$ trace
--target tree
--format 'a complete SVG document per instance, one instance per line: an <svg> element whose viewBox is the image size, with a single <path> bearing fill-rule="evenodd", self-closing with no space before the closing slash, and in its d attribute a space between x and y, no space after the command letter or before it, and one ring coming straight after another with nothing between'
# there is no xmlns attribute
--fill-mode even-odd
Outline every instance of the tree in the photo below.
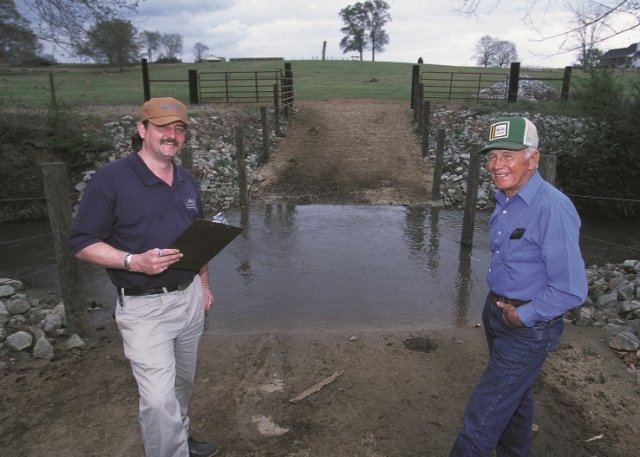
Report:
<svg viewBox="0 0 640 457"><path fill-rule="evenodd" d="M507 65L512 61L518 60L515 44L511 42L494 38L486 34L485 36L481 37L476 46L474 56L478 65L485 67L492 66L502 67Z"/></svg>
<svg viewBox="0 0 640 457"><path fill-rule="evenodd" d="M599 10L600 12L589 20L555 36L545 37L545 39L557 38L561 37L566 39L572 35L601 22L607 22L612 23L614 18L622 18L626 20L616 27L608 26L605 31L594 44L602 42L640 27L640 0L578 0L578 4L586 10ZM492 10L497 8L502 0L491 0L486 2L482 0L453 0L455 10L466 15L474 15L480 6L484 3L488 3ZM526 0L523 4L525 22L532 23L531 15L534 7L539 3L547 6L547 2L539 2L539 0ZM578 50L576 48L565 49L566 52Z"/></svg>
<svg viewBox="0 0 640 457"><path fill-rule="evenodd" d="M160 32L156 31L146 31L146 30L141 33L140 37L140 41L141 47L145 48L145 53L149 62L153 62L153 55L160 49L161 45L161 36Z"/></svg>
<svg viewBox="0 0 640 457"><path fill-rule="evenodd" d="M0 0L0 62L7 62L13 64L21 63L35 58L40 49L36 36L29 27L29 24L16 8L14 0Z"/></svg>
<svg viewBox="0 0 640 457"><path fill-rule="evenodd" d="M499 40L501 41L496 42L494 62L495 66L497 66L501 68L510 64L510 62L519 60L516 49L515 44L511 42L503 40Z"/></svg>
<svg viewBox="0 0 640 457"><path fill-rule="evenodd" d="M161 46L163 51L161 56L163 61L168 62L178 62L179 60L178 55L182 53L183 47L183 37L179 34L172 34L169 33L161 35Z"/></svg>
<svg viewBox="0 0 640 457"><path fill-rule="evenodd" d="M598 21L594 20L603 15L603 9L601 5L595 6L585 6L573 8L574 18L576 25L575 30L572 34L578 42L578 47L579 53L578 60L583 69L587 69L596 66L602 52L594 47L599 40L603 32L608 26L608 17Z"/></svg>
<svg viewBox="0 0 640 457"><path fill-rule="evenodd" d="M496 39L488 35L482 36L476 45L474 57L478 66L488 67L492 64L492 60L495 50L494 50Z"/></svg>
<svg viewBox="0 0 640 457"><path fill-rule="evenodd" d="M591 69L597 66L603 53L600 49L592 48L586 53L581 51L578 56L578 65L582 67L582 68L586 70Z"/></svg>
<svg viewBox="0 0 640 457"><path fill-rule="evenodd" d="M343 54L349 52L358 52L361 62L363 59L363 52L369 42L366 33L368 19L367 15L367 11L363 3L359 2L353 5L350 5L340 10L339 14L345 25L341 30L345 35L340 42L340 47L343 51Z"/></svg>
<svg viewBox="0 0 640 457"><path fill-rule="evenodd" d="M193 49L193 53L195 57L195 62L199 63L203 61L204 55L209 49L209 47L204 44L200 42L196 42Z"/></svg>
<svg viewBox="0 0 640 457"><path fill-rule="evenodd" d="M359 2L348 6L340 10L339 14L345 25L341 30L345 35L340 42L340 46L344 53L355 51L359 53L360 59L362 62L364 49L370 48L372 51L372 61L375 61L375 51L384 52L384 47L389 41L389 37L383 26L392 19L388 12L389 6L384 0L368 0L363 3Z"/></svg>
<svg viewBox="0 0 640 457"><path fill-rule="evenodd" d="M88 30L99 21L107 21L117 18L120 13L126 11L135 11L140 0L22 0L24 7L29 13L29 17L33 19L35 35L40 39L54 44L71 52L81 48L86 43Z"/></svg>
<svg viewBox="0 0 640 457"><path fill-rule="evenodd" d="M389 37L387 33L383 28L387 22L391 21L391 17L388 11L389 6L384 0L374 0L365 2L365 6L368 12L368 18L369 42L372 52L372 61L375 61L375 55L376 51L380 52L384 52L384 46L389 43Z"/></svg>
<svg viewBox="0 0 640 457"><path fill-rule="evenodd" d="M136 38L136 30L129 20L114 19L116 20L99 21L87 32L87 41L80 46L77 50L78 54L85 55L91 58L98 63L107 63L111 65L117 65L122 72L124 65L134 62L137 58L138 54L138 46Z"/></svg>

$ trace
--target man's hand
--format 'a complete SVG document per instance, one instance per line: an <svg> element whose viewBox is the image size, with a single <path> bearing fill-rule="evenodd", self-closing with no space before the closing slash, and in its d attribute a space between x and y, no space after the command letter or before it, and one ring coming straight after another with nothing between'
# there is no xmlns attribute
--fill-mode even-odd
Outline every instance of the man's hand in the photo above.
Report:
<svg viewBox="0 0 640 457"><path fill-rule="evenodd" d="M520 328L524 326L518 315L517 310L513 305L499 301L497 301L496 304L502 311L502 315L505 322L508 325L515 328Z"/></svg>
<svg viewBox="0 0 640 457"><path fill-rule="evenodd" d="M164 249L154 248L140 254L134 254L131 259L130 263L132 271L144 273L148 275L157 275L166 271L169 267L171 265L179 261L183 255L178 249Z"/></svg>
<svg viewBox="0 0 640 457"><path fill-rule="evenodd" d="M206 312L210 311L213 305L214 297L213 293L212 292L209 287L203 287L203 292L204 298L203 303L205 311Z"/></svg>

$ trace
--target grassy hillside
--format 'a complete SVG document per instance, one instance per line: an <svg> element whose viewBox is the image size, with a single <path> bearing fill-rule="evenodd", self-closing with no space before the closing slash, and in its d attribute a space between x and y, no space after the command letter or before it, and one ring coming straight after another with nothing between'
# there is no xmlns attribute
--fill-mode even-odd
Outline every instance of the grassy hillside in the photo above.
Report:
<svg viewBox="0 0 640 457"><path fill-rule="evenodd" d="M51 79L55 88L55 96L58 101L68 105L104 105L137 104L143 101L142 74L140 65L130 66L121 72L114 68L89 64L85 65L60 65L49 68L38 68L0 67L0 100L3 106L26 107L46 106L51 100ZM330 98L363 98L393 100L409 100L413 64L408 63L307 60L292 62L295 96L299 100L316 100ZM284 63L276 61L237 62L190 64L150 64L151 96L170 95L188 101L188 70L193 69L199 72L270 71L284 69ZM455 67L423 64L420 71L450 71L499 72L508 73L508 69L497 70L474 67ZM522 69L529 75L540 74L546 77L561 77L563 69L541 71ZM175 82L160 82L170 80Z"/></svg>

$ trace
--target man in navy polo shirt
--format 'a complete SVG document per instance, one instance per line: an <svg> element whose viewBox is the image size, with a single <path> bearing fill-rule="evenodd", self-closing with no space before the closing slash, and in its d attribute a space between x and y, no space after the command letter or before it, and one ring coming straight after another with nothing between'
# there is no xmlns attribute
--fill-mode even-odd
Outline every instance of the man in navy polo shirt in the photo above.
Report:
<svg viewBox="0 0 640 457"><path fill-rule="evenodd" d="M490 235L491 258L487 276L490 292L486 300L482 317L490 355L489 362L470 398L464 414L462 428L454 443L449 457L489 457L495 448L497 457L524 457L530 455L533 443L533 414L534 408L533 385L550 351L557 347L563 328L563 315L567 311L583 304L587 294L587 282L584 263L579 246L580 219L570 199L542 178L537 169L539 158L537 129L531 121L522 117L498 118L488 129L487 141L481 152L487 155L486 166L497 189L495 210L490 220Z"/></svg>
<svg viewBox="0 0 640 457"><path fill-rule="evenodd" d="M183 256L178 250L167 248L194 219L203 217L201 198L193 176L173 161L184 144L189 123L186 105L173 98L152 98L142 105L137 131L142 140L141 148L127 157L110 163L99 169L86 188L69 236L69 246L72 253L81 259L104 267L117 289L116 321L139 389L140 401L139 421L144 449L147 457L210 457L217 453L217 445L195 441L189 435L188 405L193 391L199 341L203 333L205 313L212 307L213 295L209 287L209 272L207 263L196 274L190 271L168 268Z"/></svg>

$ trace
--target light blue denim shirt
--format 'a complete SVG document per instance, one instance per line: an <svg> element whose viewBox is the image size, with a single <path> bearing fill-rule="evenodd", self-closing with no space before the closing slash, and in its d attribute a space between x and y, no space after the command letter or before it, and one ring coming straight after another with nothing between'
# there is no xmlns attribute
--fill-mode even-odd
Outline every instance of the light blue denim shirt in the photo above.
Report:
<svg viewBox="0 0 640 457"><path fill-rule="evenodd" d="M521 320L528 327L539 321L548 321L562 315L567 311L583 304L587 295L587 281L584 261L581 254L579 244L580 218L570 199L544 180L537 171L514 197L509 198L501 191L496 194L497 206L490 220L490 236L491 258L487 276L488 287L496 294L515 299L532 301L516 309Z"/></svg>

